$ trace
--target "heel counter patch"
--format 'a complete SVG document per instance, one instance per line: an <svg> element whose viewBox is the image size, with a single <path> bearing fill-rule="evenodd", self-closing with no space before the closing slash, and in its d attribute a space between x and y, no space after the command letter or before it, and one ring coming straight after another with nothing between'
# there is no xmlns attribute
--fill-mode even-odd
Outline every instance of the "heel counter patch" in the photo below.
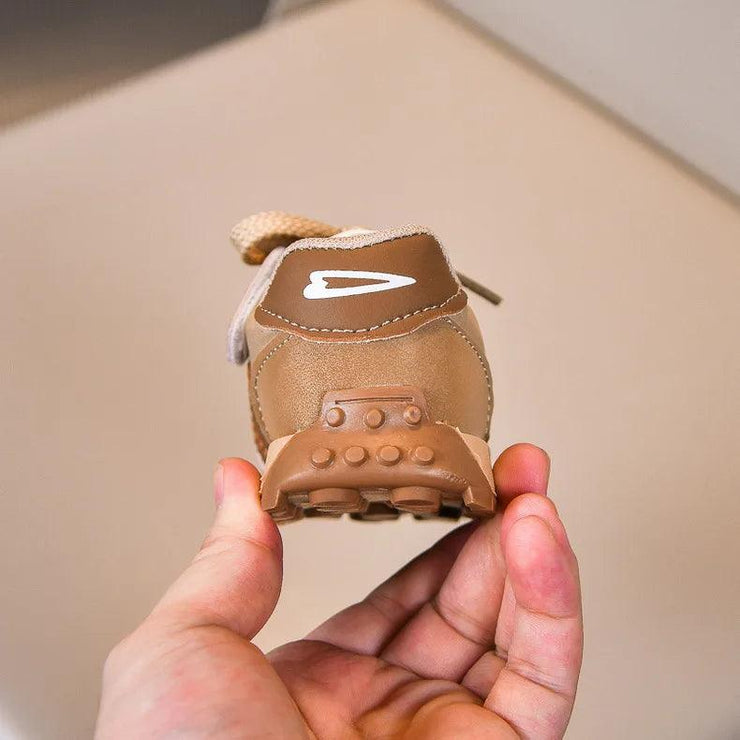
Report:
<svg viewBox="0 0 740 740"><path fill-rule="evenodd" d="M437 318L458 312L467 304L467 298L440 244L433 235L415 226L391 231L366 233L343 238L301 240L287 250L255 315L259 324L316 340L342 342L386 338L403 335Z"/></svg>

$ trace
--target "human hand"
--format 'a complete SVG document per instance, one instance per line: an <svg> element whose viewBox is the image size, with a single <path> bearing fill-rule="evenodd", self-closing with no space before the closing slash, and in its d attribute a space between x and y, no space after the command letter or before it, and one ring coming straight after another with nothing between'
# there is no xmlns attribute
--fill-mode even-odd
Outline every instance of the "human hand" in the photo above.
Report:
<svg viewBox="0 0 740 740"><path fill-rule="evenodd" d="M217 518L196 558L142 624L113 650L106 662L96 736L101 740L124 738L293 738L312 737L557 738L563 735L573 706L582 654L582 623L577 562L554 506L545 496L550 465L546 454L532 445L515 445L503 453L493 468L500 506L494 518L457 528L377 588L366 599L335 615L302 640L284 645L266 656L250 642L267 621L279 597L282 573L281 539L276 525L258 504L258 471L240 459L223 459L216 471Z"/></svg>

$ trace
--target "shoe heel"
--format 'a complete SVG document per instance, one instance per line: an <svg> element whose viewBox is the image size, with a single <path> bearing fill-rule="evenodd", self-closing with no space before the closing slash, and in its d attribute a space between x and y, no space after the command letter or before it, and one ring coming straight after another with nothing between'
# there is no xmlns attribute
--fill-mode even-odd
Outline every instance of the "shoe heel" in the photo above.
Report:
<svg viewBox="0 0 740 740"><path fill-rule="evenodd" d="M493 515L496 501L488 446L485 441L430 418L422 391L417 387L395 386L334 391L325 394L320 415L312 426L295 434L275 440L269 447L261 489L262 506L277 521L291 521L307 516L339 516L348 512L353 518L371 521L397 518L401 512L409 512L419 518L441 517L457 519L461 516L484 517Z"/></svg>

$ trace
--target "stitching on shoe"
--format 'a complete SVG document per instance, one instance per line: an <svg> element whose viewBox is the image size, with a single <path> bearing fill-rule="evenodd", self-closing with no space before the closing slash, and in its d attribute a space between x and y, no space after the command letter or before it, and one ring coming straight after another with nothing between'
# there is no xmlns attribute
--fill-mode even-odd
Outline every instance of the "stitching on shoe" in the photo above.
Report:
<svg viewBox="0 0 740 740"><path fill-rule="evenodd" d="M258 389L258 380L266 362L293 337L289 335L274 347L270 351L261 361L255 373L253 384L253 388L255 396L256 405L263 434L268 445L271 441L271 437L267 431Z"/></svg>
<svg viewBox="0 0 740 740"><path fill-rule="evenodd" d="M303 325L292 321L285 317L269 310L260 305L259 309L272 316L281 320L290 325L307 331L320 332L343 333L366 333L378 329L395 322L403 320L428 311L441 308L448 304L462 293L462 289L458 289L456 293L440 303L424 307L408 313L391 318L379 324L368 327L355 329L343 328L345 329L312 327Z"/></svg>
<svg viewBox="0 0 740 740"><path fill-rule="evenodd" d="M479 351L466 334L453 320L448 317L443 317L446 322L460 335L471 348L477 357L483 369L486 380L487 390L487 432L490 428L492 413L492 396L491 391L492 383L490 373L486 363L484 359Z"/></svg>

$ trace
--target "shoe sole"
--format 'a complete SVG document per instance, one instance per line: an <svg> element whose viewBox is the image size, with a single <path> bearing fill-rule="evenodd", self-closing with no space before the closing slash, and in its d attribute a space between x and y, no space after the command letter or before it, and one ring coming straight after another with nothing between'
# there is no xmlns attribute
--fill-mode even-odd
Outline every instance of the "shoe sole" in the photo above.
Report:
<svg viewBox="0 0 740 740"><path fill-rule="evenodd" d="M332 391L325 395L320 416L310 428L275 440L269 445L261 488L262 507L279 523L314 516L339 517L348 512L353 519L372 521L395 519L405 511L420 519L439 517L457 519L461 516L488 517L493 515L496 501L489 449L485 441L430 418L423 392L409 385Z"/></svg>

